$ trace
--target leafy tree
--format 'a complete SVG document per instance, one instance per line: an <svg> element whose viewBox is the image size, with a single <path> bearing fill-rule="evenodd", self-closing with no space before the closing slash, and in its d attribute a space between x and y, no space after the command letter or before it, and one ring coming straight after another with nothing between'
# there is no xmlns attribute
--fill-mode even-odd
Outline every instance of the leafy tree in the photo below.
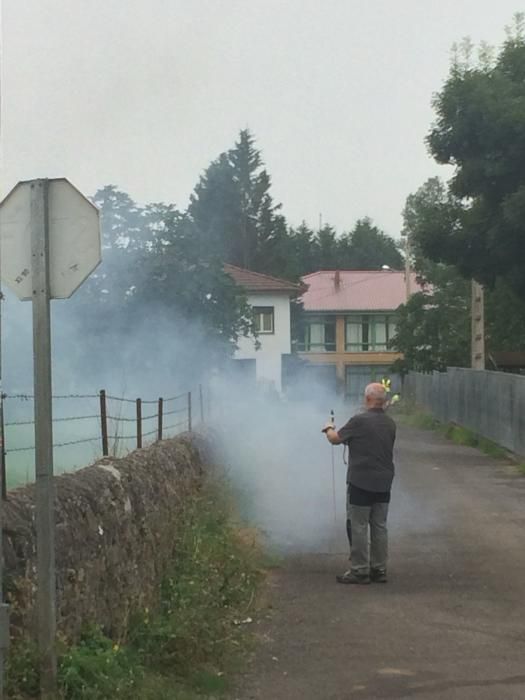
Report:
<svg viewBox="0 0 525 700"><path fill-rule="evenodd" d="M187 210L181 213L175 206L158 202L139 207L126 193L111 185L101 188L93 197L102 215L104 262L75 298L74 318L87 332L89 351L101 333L124 338L133 336L133 328L161 318L162 326L180 329L198 328L201 341L222 356L231 353L239 337L254 334L253 320L244 295L222 270L225 262L296 281L304 274L320 269L350 268L379 269L383 263L400 268L402 259L394 241L382 232L368 219L359 220L352 232L341 237L328 224L316 233L304 224L291 230L271 195L271 180L251 132L244 129L233 147L214 160L197 183ZM293 308L294 328L300 321L300 304Z"/></svg>
<svg viewBox="0 0 525 700"><path fill-rule="evenodd" d="M89 328L97 329L101 333L118 329L120 323L126 326L127 318L125 310L120 307L127 302L129 290L135 287L135 274L139 252L145 245L147 234L144 225L141 208L137 206L127 193L120 191L115 185L107 185L96 192L92 200L100 210L102 241L102 263L82 286L72 299L72 308L80 325ZM88 339L93 337L88 333Z"/></svg>
<svg viewBox="0 0 525 700"><path fill-rule="evenodd" d="M317 264L317 248L315 242L315 232L303 222L299 227L289 229L287 240L285 244L288 264L284 276L296 281L303 275L318 269Z"/></svg>
<svg viewBox="0 0 525 700"><path fill-rule="evenodd" d="M397 369L403 371L410 369L421 371L443 370L450 366L467 366L469 362L470 334L470 326L468 312L468 298L463 295L449 295L446 290L437 289L434 293L419 292L411 296L410 300L398 309L397 333L391 348L404 353L404 360L398 363Z"/></svg>
<svg viewBox="0 0 525 700"><path fill-rule="evenodd" d="M130 197L112 185L98 191L94 198L101 211L103 239L103 263L75 296L71 308L73 321L85 332L87 353L91 353L101 336L120 339L120 344L137 340L136 328L153 326L150 332L164 338L171 332L179 348L184 347L183 339L191 332L207 350L206 357L208 361L213 357L218 361L232 352L240 336L254 333L252 317L243 293L224 272L219 258L204 256L195 243L192 223L173 206L160 203L139 207ZM142 347L137 350L137 363L144 362ZM192 358L190 351L187 360L189 366ZM156 330L154 319L159 319Z"/></svg>
<svg viewBox="0 0 525 700"><path fill-rule="evenodd" d="M395 241L374 225L370 218L366 217L357 221L352 231L341 239L339 245L339 258L343 260L345 269L371 270L380 269L383 265L387 265L394 269L400 270L403 266L403 258Z"/></svg>
<svg viewBox="0 0 525 700"><path fill-rule="evenodd" d="M446 83L435 99L436 121L428 137L428 143L432 154L439 163L452 165L455 170L447 192L437 210L434 224L421 239L422 249L431 259L456 265L465 277L473 277L491 288L501 276L521 297L525 295L525 38L523 14L518 14L501 50L494 60L484 46L476 63L472 57L472 46L467 42L456 54Z"/></svg>
<svg viewBox="0 0 525 700"><path fill-rule="evenodd" d="M102 244L103 250L113 250L117 248L140 248L143 242L144 229L142 223L142 210L135 203L128 194L120 190L114 185L106 185L95 193L93 201L99 209L102 223Z"/></svg>
<svg viewBox="0 0 525 700"><path fill-rule="evenodd" d="M296 280L303 275L319 269L379 269L384 263L397 270L402 267L403 259L394 240L378 229L369 218L360 219L351 232L339 238L333 226L325 225L317 233L304 224L295 229L288 229L285 219L280 212L281 204L274 204L271 194L271 179L263 164L262 155L255 145L255 139L248 130L242 130L233 148L221 154L209 167L196 185L187 213L185 225L193 231L191 240L203 259L217 258L222 261L257 271Z"/></svg>
<svg viewBox="0 0 525 700"><path fill-rule="evenodd" d="M513 351L525 349L525 301L514 292L502 278L496 281L494 288L486 291L485 296L485 324L486 346L488 354L495 351Z"/></svg>
<svg viewBox="0 0 525 700"><path fill-rule="evenodd" d="M398 363L400 370L412 369L420 371L444 370L448 366L465 366L469 364L470 350L470 329L469 300L470 283L464 279L454 267L429 260L423 253L421 242L435 223L434 212L446 198L446 190L439 178L432 178L408 198L403 213L403 233L409 238L411 247L411 265L418 275L421 291L413 293L409 300L398 308L397 332L391 348L404 353L404 360Z"/></svg>
<svg viewBox="0 0 525 700"><path fill-rule="evenodd" d="M209 167L199 181L192 196L188 210L188 221L193 227L196 242L203 258L214 256L223 261L249 269L260 270L266 266L266 259L268 255L281 261L276 253L275 241L284 238L286 226L284 220L278 213L281 205L275 205L270 194L271 182L268 172L263 168L261 154L255 147L255 140L248 130L242 130L233 149L220 155Z"/></svg>
<svg viewBox="0 0 525 700"><path fill-rule="evenodd" d="M326 224L320 231L315 232L304 223L299 228L289 230L289 251L290 263L287 268L288 276L293 280L301 276L321 269L328 270L343 269L376 270L387 264L394 269L401 269L403 265L403 258L394 239L379 230L368 217L357 221L353 230L338 237L334 228Z"/></svg>
<svg viewBox="0 0 525 700"><path fill-rule="evenodd" d="M131 296L147 311L156 307L164 310L164 317L170 317L183 328L185 323L197 324L203 341L207 343L209 357L215 356L215 360L232 353L240 336L254 335L254 326L251 312L244 294L224 271L222 263L217 259L203 259L187 243L184 235L191 235L191 228L185 228L183 223L177 221L164 230L161 238L153 242L151 248L142 252L138 267L139 274L137 284Z"/></svg>
<svg viewBox="0 0 525 700"><path fill-rule="evenodd" d="M432 261L424 255L425 245L435 229L437 215L446 218L450 203L447 189L439 178L431 178L417 192L409 196L404 211L404 233L410 238L412 251L412 263L422 287L422 291L414 293L408 302L398 309L398 325L392 348L404 353L404 360L399 364L401 369L414 369L422 371L443 370L448 366L470 366L470 316L471 294L470 281L465 279L455 266ZM485 292L485 327L488 353L499 350L514 350L525 345L525 302L518 298L505 282L499 278L494 287Z"/></svg>
<svg viewBox="0 0 525 700"><path fill-rule="evenodd" d="M339 247L339 241L336 237L336 232L334 228L329 225L324 225L317 233L314 242L315 259L316 269L329 270L337 268L341 263L338 259Z"/></svg>

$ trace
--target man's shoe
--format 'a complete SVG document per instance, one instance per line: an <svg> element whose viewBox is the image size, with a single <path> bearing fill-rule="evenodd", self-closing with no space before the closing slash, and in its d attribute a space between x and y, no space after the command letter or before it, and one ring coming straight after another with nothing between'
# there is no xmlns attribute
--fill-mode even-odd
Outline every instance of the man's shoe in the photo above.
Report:
<svg viewBox="0 0 525 700"><path fill-rule="evenodd" d="M379 569L371 569L370 574L370 578L372 582L381 583L387 583L387 575L385 570Z"/></svg>
<svg viewBox="0 0 525 700"><path fill-rule="evenodd" d="M343 584L358 584L363 585L370 584L370 578L367 574L361 575L356 574L349 570L344 573L344 574L336 576L336 582Z"/></svg>

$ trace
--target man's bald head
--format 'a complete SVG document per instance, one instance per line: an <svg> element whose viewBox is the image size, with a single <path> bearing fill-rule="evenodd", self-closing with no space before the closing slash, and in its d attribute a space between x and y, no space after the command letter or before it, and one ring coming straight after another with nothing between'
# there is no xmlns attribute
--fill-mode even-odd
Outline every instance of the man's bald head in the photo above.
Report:
<svg viewBox="0 0 525 700"><path fill-rule="evenodd" d="M367 408L384 408L387 400L387 393L385 387L380 383L370 383L365 389L365 401Z"/></svg>

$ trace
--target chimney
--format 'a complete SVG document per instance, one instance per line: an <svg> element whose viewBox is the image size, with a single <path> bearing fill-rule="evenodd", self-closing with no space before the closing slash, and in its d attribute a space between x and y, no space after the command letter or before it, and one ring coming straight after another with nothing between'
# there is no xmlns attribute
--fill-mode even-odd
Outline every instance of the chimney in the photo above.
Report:
<svg viewBox="0 0 525 700"><path fill-rule="evenodd" d="M334 283L335 291L338 292L340 288L340 271L336 269L334 279Z"/></svg>

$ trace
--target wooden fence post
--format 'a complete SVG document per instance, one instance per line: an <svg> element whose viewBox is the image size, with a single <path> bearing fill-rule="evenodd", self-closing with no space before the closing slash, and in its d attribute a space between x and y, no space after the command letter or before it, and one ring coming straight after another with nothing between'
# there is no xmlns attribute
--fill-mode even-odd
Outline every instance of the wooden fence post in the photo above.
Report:
<svg viewBox="0 0 525 700"><path fill-rule="evenodd" d="M199 396L200 414L200 418L201 424L204 424L204 408L203 389L202 384L199 384Z"/></svg>
<svg viewBox="0 0 525 700"><path fill-rule="evenodd" d="M137 434L137 448L142 448L142 402L140 398L136 398L136 412Z"/></svg>
<svg viewBox="0 0 525 700"><path fill-rule="evenodd" d="M159 398L158 401L158 441L161 441L163 438L163 398Z"/></svg>
<svg viewBox="0 0 525 700"><path fill-rule="evenodd" d="M109 456L108 432L107 417L106 390L100 390L99 396L100 398L100 413L101 425L102 447L102 452L103 456Z"/></svg>

